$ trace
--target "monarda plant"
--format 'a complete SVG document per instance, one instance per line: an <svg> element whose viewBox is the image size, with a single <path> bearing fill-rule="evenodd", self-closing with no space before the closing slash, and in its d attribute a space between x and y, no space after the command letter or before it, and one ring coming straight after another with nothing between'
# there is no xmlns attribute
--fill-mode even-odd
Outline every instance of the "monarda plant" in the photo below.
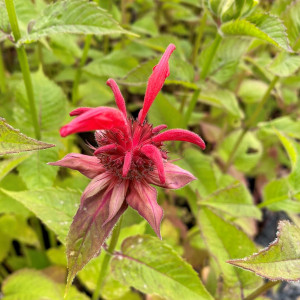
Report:
<svg viewBox="0 0 300 300"><path fill-rule="evenodd" d="M50 164L56 166L60 166L77 170L92 180L82 194L80 206L72 222L67 239L67 251L69 271L68 282L72 281L77 272L93 257L98 255L106 239L117 222L129 205L145 218L160 239L160 224L163 217L163 210L157 203L157 192L153 185L169 189L179 189L196 179L191 173L179 167L168 160L167 152L164 148L164 141L183 141L192 143L205 150L205 143L198 135L188 130L178 129L165 130L168 125L161 125L154 127L146 121L147 113L169 74L168 60L175 49L174 45L170 43L159 62L154 68L147 85L143 106L136 121L127 115L124 99L114 79L108 79L107 84L113 91L118 109L107 107L90 108L86 107L77 108L69 114L76 118L61 128L60 133L63 138L74 133L96 130L95 137L98 147L92 147L94 156L73 153L69 154L59 161Z"/></svg>

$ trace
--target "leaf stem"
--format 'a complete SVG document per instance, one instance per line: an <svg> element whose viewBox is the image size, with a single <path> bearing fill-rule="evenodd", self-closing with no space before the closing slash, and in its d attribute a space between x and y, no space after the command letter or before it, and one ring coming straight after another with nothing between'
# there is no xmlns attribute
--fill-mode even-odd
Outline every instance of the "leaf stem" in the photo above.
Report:
<svg viewBox="0 0 300 300"><path fill-rule="evenodd" d="M245 127L242 131L235 143L229 156L229 158L226 164L225 169L226 173L233 162L237 151L245 135L248 131L254 124L258 116L265 105L265 104L269 97L279 78L278 76L275 76L272 81L271 81L267 90L263 96L259 104L249 120L246 122Z"/></svg>
<svg viewBox="0 0 300 300"><path fill-rule="evenodd" d="M200 78L203 80L205 80L210 70L213 59L222 40L222 36L218 33L217 33L216 37L213 43L212 49L210 49L210 51L206 59L202 68L202 73L201 71Z"/></svg>
<svg viewBox="0 0 300 300"><path fill-rule="evenodd" d="M196 61L198 56L198 54L200 48L201 42L206 24L207 18L207 13L205 9L203 16L200 20L200 25L199 23L197 34L194 45L192 57L192 64L195 68L196 65Z"/></svg>
<svg viewBox="0 0 300 300"><path fill-rule="evenodd" d="M281 282L282 281L269 281L260 287L244 299L245 300L251 300L255 299L262 294L267 291L274 286Z"/></svg>
<svg viewBox="0 0 300 300"><path fill-rule="evenodd" d="M37 112L35 104L33 88L31 76L27 56L25 49L23 45L16 49L21 69L23 75L23 79L25 84L32 120L33 125L35 133L35 137L39 140L41 139L41 135L38 121ZM15 41L16 43L21 37L21 35L16 14L15 8L13 0L5 0L6 7Z"/></svg>
<svg viewBox="0 0 300 300"><path fill-rule="evenodd" d="M111 253L113 253L118 241L119 236L122 223L122 219L123 217L122 215L118 223L115 227L113 231L109 247L108 246L108 251L103 254L106 256L104 256L101 267L95 290L92 296L92 300L97 300L99 297L100 291L102 287L105 278L107 274L110 261L111 257Z"/></svg>
<svg viewBox="0 0 300 300"><path fill-rule="evenodd" d="M88 53L90 48L92 39L92 35L87 35L85 38L85 42L83 51L82 56L80 61L79 66L77 70L75 75L72 93L72 102L75 106L76 105L78 98L78 93L79 85L82 73L82 69L86 62L88 57Z"/></svg>
<svg viewBox="0 0 300 300"><path fill-rule="evenodd" d="M6 80L5 69L3 59L2 53L2 49L0 47L0 90L2 93L6 93Z"/></svg>
<svg viewBox="0 0 300 300"><path fill-rule="evenodd" d="M200 88L193 93L192 99L191 99L187 108L187 110L184 116L184 119L186 127L188 127L188 124L191 117L193 111L195 107L198 100L198 97L200 93Z"/></svg>

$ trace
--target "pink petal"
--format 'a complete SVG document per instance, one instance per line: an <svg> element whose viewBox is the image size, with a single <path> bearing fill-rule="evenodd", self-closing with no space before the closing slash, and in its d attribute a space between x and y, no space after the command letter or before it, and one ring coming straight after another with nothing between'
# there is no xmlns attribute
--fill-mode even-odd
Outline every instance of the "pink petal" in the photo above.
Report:
<svg viewBox="0 0 300 300"><path fill-rule="evenodd" d="M80 107L74 110L69 113L70 116L77 116L82 114L88 111L93 109L94 108L86 107Z"/></svg>
<svg viewBox="0 0 300 300"><path fill-rule="evenodd" d="M114 144L108 144L110 145L106 145L98 148L96 149L98 150L94 151L94 155L96 155L100 153L102 153L110 151L117 149L117 146Z"/></svg>
<svg viewBox="0 0 300 300"><path fill-rule="evenodd" d="M75 133L96 130L104 129L121 128L126 128L127 123L122 113L118 110L113 108L105 107L99 107L97 108L90 109L81 114L69 123L61 128L60 133L62 137Z"/></svg>
<svg viewBox="0 0 300 300"><path fill-rule="evenodd" d="M156 136L152 138L153 142L157 142L172 141L184 141L189 142L195 144L204 150L206 146L205 147L205 142L196 134L190 131L181 129L171 129L159 134Z"/></svg>
<svg viewBox="0 0 300 300"><path fill-rule="evenodd" d="M129 171L131 166L132 156L132 152L130 151L125 154L124 163L122 172L122 176L125 177L126 177Z"/></svg>
<svg viewBox="0 0 300 300"><path fill-rule="evenodd" d="M176 48L174 44L170 44L167 48L158 64L153 68L153 71L149 78L145 95L144 101L143 110L140 116L139 115L139 120L142 124L143 123L148 112L151 106L157 95L161 89L165 81L165 80L169 75L169 68L168 61L172 53Z"/></svg>
<svg viewBox="0 0 300 300"><path fill-rule="evenodd" d="M75 153L71 153L67 155L62 159L56 162L47 163L50 165L65 167L81 172L82 174L91 179L100 174L106 171L105 170L104 168L97 157L91 156Z"/></svg>
<svg viewBox="0 0 300 300"><path fill-rule="evenodd" d="M163 160L161 154L161 153L158 148L153 145L149 144L146 145L145 145L141 148L141 152L146 156L153 161L157 168L159 177L161 184L164 184L166 180L165 176Z"/></svg>
<svg viewBox="0 0 300 300"><path fill-rule="evenodd" d="M112 176L110 172L105 172L95 177L88 185L85 189L82 195L82 199L87 199L85 198L91 197L101 191L114 181L114 177Z"/></svg>
<svg viewBox="0 0 300 300"><path fill-rule="evenodd" d="M120 209L125 199L125 195L126 195L129 183L129 181L127 180L122 180L122 181L113 185L113 188L110 200L109 201L109 212L107 220L105 221L103 225L104 225L113 219L117 213Z"/></svg>
<svg viewBox="0 0 300 300"><path fill-rule="evenodd" d="M152 133L154 134L158 133L162 130L166 129L167 127L168 126L163 124L158 126L157 126L152 129Z"/></svg>
<svg viewBox="0 0 300 300"><path fill-rule="evenodd" d="M112 90L113 91L116 103L119 109L124 115L126 118L127 116L125 101L117 84L113 79L108 79L106 83Z"/></svg>
<svg viewBox="0 0 300 300"><path fill-rule="evenodd" d="M158 171L156 170L155 170L151 173L147 179L147 182L154 185L169 189L178 189L183 187L192 181L196 179L191 173L183 169L178 166L168 162L164 162L164 170L165 172L166 180L165 184L161 184Z"/></svg>
<svg viewBox="0 0 300 300"><path fill-rule="evenodd" d="M152 187L146 183L138 181L131 183L130 188L130 192L126 199L127 203L134 209L137 210L140 215L147 220L150 225L154 230L158 237L161 238L160 231L160 225L163 215L163 211L161 207L157 203L157 191Z"/></svg>

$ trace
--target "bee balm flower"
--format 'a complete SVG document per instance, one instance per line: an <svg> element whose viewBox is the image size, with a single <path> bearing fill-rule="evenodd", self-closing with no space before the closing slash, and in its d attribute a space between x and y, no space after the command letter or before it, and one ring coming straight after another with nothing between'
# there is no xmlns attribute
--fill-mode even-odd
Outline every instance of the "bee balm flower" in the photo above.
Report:
<svg viewBox="0 0 300 300"><path fill-rule="evenodd" d="M76 109L69 114L76 117L70 123L61 128L60 132L62 137L75 133L95 130L95 136L98 147L94 149L94 157L80 154L69 154L61 160L51 164L77 170L92 180L83 193L80 207L72 223L67 243L76 243L78 239L82 243L89 236L97 235L97 242L91 242L89 247L94 247L94 252L96 253L115 224L128 205L137 210L139 214L147 220L156 233L160 238L160 225L163 215L163 210L157 203L157 192L153 185L169 189L179 189L195 179L191 173L167 161L167 154L163 147L165 141L186 141L205 149L205 143L197 134L183 129L173 129L164 131L168 126L162 125L153 128L145 119L150 107L163 85L165 80L169 75L168 61L175 48L174 44L170 44L159 62L154 68L148 82L143 106L136 121L127 116L124 99L114 79L108 79L107 84L113 91L118 109L107 107L89 108L85 107ZM78 231L86 233L80 235Z"/></svg>

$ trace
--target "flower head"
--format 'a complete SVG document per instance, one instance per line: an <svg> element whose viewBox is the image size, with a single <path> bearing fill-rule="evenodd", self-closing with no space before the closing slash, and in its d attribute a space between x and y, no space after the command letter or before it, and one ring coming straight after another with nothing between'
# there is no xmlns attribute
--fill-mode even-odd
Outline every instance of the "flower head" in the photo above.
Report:
<svg viewBox="0 0 300 300"><path fill-rule="evenodd" d="M107 107L88 108L84 107L76 109L69 114L76 117L70 123L61 128L60 132L63 137L73 133L95 130L95 138L98 146L94 149L94 157L80 154L69 154L61 160L50 164L65 167L77 170L92 180L83 193L79 212L87 211L92 220L86 217L87 222L94 221L101 215L101 225L104 229L108 226L107 230L112 230L110 224L114 224L120 215L129 205L148 221L156 233L160 238L160 225L163 215L163 210L157 203L157 193L152 184L169 189L177 189L183 187L195 178L192 174L167 161L167 153L163 146L165 141L186 141L205 149L205 143L197 134L183 129L174 129L163 131L167 128L166 124L154 127L145 120L146 116L155 98L161 89L165 80L169 75L169 68L168 61L175 48L174 44L170 44L159 62L154 68L147 85L143 106L136 121L127 116L124 99L114 79L108 79L107 84L113 91L118 109ZM76 215L74 220L76 224Z"/></svg>

